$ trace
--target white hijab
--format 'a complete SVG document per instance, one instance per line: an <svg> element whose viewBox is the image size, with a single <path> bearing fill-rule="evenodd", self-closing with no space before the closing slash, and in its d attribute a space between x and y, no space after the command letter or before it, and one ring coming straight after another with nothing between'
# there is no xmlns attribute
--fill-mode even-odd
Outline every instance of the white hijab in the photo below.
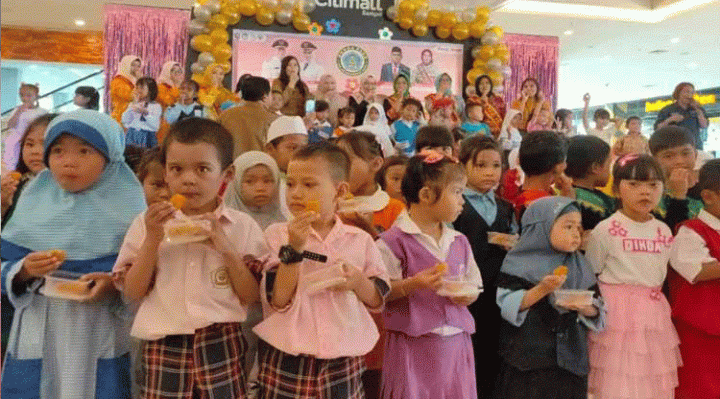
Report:
<svg viewBox="0 0 720 399"><path fill-rule="evenodd" d="M369 105L363 121L363 124L354 128L354 130L362 131L366 131L375 135L382 148L383 156L387 158L395 153L394 147L390 138L392 134L383 106L378 103L371 103ZM376 109L379 114L378 121L370 121L369 114L370 109Z"/></svg>
<svg viewBox="0 0 720 399"><path fill-rule="evenodd" d="M116 76L119 75L124 77L131 81L134 86L138 77L133 76L131 73L131 64L136 60L140 61L142 69L142 60L140 57L133 55L128 55L123 57L118 65Z"/></svg>
<svg viewBox="0 0 720 399"><path fill-rule="evenodd" d="M178 87L178 85L173 81L172 76L172 68L176 66L180 67L179 63L175 61L166 61L163 65L160 73L157 80L158 85L164 83L172 87Z"/></svg>

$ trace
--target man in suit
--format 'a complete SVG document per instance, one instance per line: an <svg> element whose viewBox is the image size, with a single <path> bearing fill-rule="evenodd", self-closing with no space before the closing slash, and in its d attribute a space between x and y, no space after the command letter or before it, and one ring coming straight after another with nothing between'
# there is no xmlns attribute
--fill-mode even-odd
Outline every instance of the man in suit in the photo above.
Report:
<svg viewBox="0 0 720 399"><path fill-rule="evenodd" d="M408 77L410 76L410 71L409 67L401 63L402 57L402 51L400 47L395 46L391 50L391 57L390 55L391 62L383 65L381 69L381 73L380 82L393 82L398 74L403 74Z"/></svg>

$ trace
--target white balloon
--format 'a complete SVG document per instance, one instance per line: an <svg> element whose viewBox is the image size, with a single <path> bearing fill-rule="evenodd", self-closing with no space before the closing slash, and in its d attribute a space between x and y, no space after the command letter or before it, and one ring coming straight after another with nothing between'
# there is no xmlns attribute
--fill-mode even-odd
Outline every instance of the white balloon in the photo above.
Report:
<svg viewBox="0 0 720 399"><path fill-rule="evenodd" d="M425 22L427 19L429 10L427 8L423 7L423 8L418 9L415 14L415 21L418 22Z"/></svg>
<svg viewBox="0 0 720 399"><path fill-rule="evenodd" d="M497 35L494 32L490 31L485 33L482 37L482 44L494 45L498 43L499 39Z"/></svg>
<svg viewBox="0 0 720 399"><path fill-rule="evenodd" d="M204 71L205 67L201 65L197 62L191 64L191 70L193 74L197 74L205 72Z"/></svg>
<svg viewBox="0 0 720 399"><path fill-rule="evenodd" d="M302 9L303 13L307 14L310 13L315 10L316 7L315 0L307 0L303 2Z"/></svg>
<svg viewBox="0 0 720 399"><path fill-rule="evenodd" d="M282 25L286 25L290 23L292 19L292 12L287 10L282 10L278 11L275 16L278 23Z"/></svg>
<svg viewBox="0 0 720 399"><path fill-rule="evenodd" d="M503 94L504 90L504 86L500 85L496 86L493 86L493 92L494 94L499 95Z"/></svg>
<svg viewBox="0 0 720 399"><path fill-rule="evenodd" d="M191 36L195 36L201 34L207 33L209 30L205 25L205 23L197 19L193 19L188 22L188 31Z"/></svg>
<svg viewBox="0 0 720 399"><path fill-rule="evenodd" d="M294 6L294 0L280 0L280 7L283 9L288 10L292 10L292 9Z"/></svg>
<svg viewBox="0 0 720 399"><path fill-rule="evenodd" d="M508 65L507 65L503 67L502 72L505 77L508 78L512 76L512 68Z"/></svg>
<svg viewBox="0 0 720 399"><path fill-rule="evenodd" d="M208 9L212 14L216 14L220 12L221 10L221 4L219 0L208 0L208 1L204 3L204 6L208 8Z"/></svg>
<svg viewBox="0 0 720 399"><path fill-rule="evenodd" d="M496 71L500 71L502 68L502 63L500 59L496 58L492 58L487 61L486 65L491 69Z"/></svg>
<svg viewBox="0 0 720 399"><path fill-rule="evenodd" d="M467 9L466 9L462 12L460 20L461 20L466 23L470 23L474 21L476 17L476 13L475 9L469 8Z"/></svg>
<svg viewBox="0 0 720 399"><path fill-rule="evenodd" d="M480 49L481 51L481 46L477 45L479 46L474 46L471 51L471 54L473 59L477 59L479 57Z"/></svg>
<svg viewBox="0 0 720 399"><path fill-rule="evenodd" d="M389 7L388 7L386 11L387 18L390 20L396 20L398 15L397 7L394 5Z"/></svg>
<svg viewBox="0 0 720 399"><path fill-rule="evenodd" d="M212 15L211 11L206 7L203 5L199 5L194 8L193 13L195 18L200 21L205 22L209 20Z"/></svg>
<svg viewBox="0 0 720 399"><path fill-rule="evenodd" d="M198 58L197 63L202 66L205 67L215 62L215 58L214 57L211 53L207 52L203 52L199 54Z"/></svg>

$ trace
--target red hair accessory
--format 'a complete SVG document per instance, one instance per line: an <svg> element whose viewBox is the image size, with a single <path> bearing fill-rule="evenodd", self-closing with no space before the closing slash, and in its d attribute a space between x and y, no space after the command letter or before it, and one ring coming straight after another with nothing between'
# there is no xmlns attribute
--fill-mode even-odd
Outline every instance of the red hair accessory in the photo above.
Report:
<svg viewBox="0 0 720 399"><path fill-rule="evenodd" d="M618 165L622 166L620 167L625 167L627 163L635 160L639 158L639 154L627 154L618 160Z"/></svg>
<svg viewBox="0 0 720 399"><path fill-rule="evenodd" d="M454 163L459 162L453 157L447 155L438 151L429 149L426 149L421 151L418 155L423 156L423 163L428 164L434 164L439 162L443 160L443 159L447 159Z"/></svg>

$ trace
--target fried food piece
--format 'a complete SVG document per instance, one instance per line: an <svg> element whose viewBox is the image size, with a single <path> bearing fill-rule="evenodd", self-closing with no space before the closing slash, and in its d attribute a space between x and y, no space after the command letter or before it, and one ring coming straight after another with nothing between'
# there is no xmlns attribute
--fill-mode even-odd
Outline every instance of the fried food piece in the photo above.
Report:
<svg viewBox="0 0 720 399"><path fill-rule="evenodd" d="M69 282L63 282L57 283L55 287L57 291L75 295L84 295L88 294L90 290L90 286L88 281L71 281Z"/></svg>
<svg viewBox="0 0 720 399"><path fill-rule="evenodd" d="M61 262L61 263L65 261L66 257L66 251L58 249L55 249L50 251L51 256L53 256Z"/></svg>
<svg viewBox="0 0 720 399"><path fill-rule="evenodd" d="M181 225L179 226L174 226L167 229L167 233L169 237L186 236L191 236L203 234L207 233L201 226L195 225Z"/></svg>
<svg viewBox="0 0 720 399"><path fill-rule="evenodd" d="M553 274L557 276L566 276L568 273L568 269L566 266L562 265L553 270Z"/></svg>
<svg viewBox="0 0 720 399"><path fill-rule="evenodd" d="M187 198L181 194L174 194L170 199L170 203L178 210L182 209L186 202Z"/></svg>
<svg viewBox="0 0 720 399"><path fill-rule="evenodd" d="M14 180L18 180L19 181L21 179L22 175L20 172L13 172L9 174Z"/></svg>
<svg viewBox="0 0 720 399"><path fill-rule="evenodd" d="M446 263L442 262L439 263L434 266L438 273L444 274L446 273L448 269L448 265Z"/></svg>
<svg viewBox="0 0 720 399"><path fill-rule="evenodd" d="M343 198L345 200L352 200L354 197L355 196L351 193L349 192L345 194Z"/></svg>
<svg viewBox="0 0 720 399"><path fill-rule="evenodd" d="M319 201L315 200L310 200L306 203L305 207L306 211L310 211L318 213L320 209L320 205Z"/></svg>

